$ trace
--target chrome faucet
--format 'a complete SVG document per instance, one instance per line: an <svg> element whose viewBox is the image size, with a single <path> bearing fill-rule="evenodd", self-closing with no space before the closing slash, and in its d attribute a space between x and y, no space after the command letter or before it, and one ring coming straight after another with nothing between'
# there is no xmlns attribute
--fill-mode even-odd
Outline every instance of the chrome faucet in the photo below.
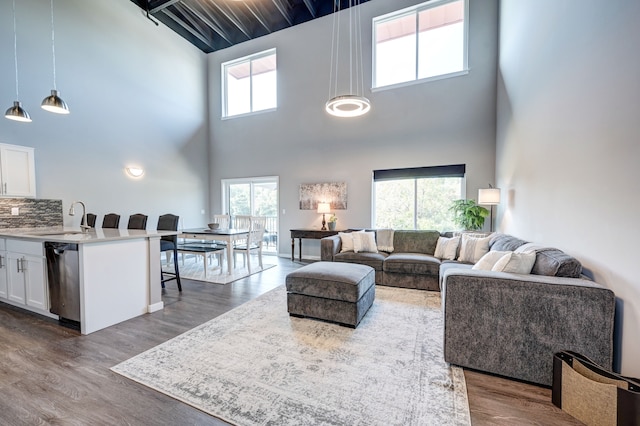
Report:
<svg viewBox="0 0 640 426"><path fill-rule="evenodd" d="M81 201L74 201L71 205L69 212L70 217L75 215L75 210L74 208L75 204L80 204L82 207L83 213L82 218L82 222L80 226L81 230L83 233L87 233L91 228L92 227L87 224L86 209L86 208L85 204Z"/></svg>

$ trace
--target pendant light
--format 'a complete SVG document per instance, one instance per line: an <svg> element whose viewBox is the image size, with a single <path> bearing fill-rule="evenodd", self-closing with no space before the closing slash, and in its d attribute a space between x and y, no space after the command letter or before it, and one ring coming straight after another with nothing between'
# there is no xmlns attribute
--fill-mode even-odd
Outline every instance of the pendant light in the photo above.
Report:
<svg viewBox="0 0 640 426"><path fill-rule="evenodd" d="M338 117L356 117L367 113L371 108L370 102L364 95L364 77L362 53L362 35L360 13L360 0L349 0L348 27L349 27L348 42L341 46L340 37L340 6L341 0L334 0L332 43L329 100L324 107L329 114ZM348 47L349 61L348 65L349 77L349 86L347 94L338 95L338 76L340 69L339 65L340 51L341 47L345 49Z"/></svg>
<svg viewBox="0 0 640 426"><path fill-rule="evenodd" d="M55 41L54 18L54 13L53 0L50 0L51 8L51 31L52 51L53 73L53 90L51 90L51 94L44 99L41 104L41 108L47 111L59 114L69 114L70 112L66 103L58 96L58 92L56 88L56 73L55 50Z"/></svg>
<svg viewBox="0 0 640 426"><path fill-rule="evenodd" d="M25 122L30 122L32 121L27 111L22 108L20 103L17 99L13 104L13 106L6 110L5 114L5 118L16 121ZM19 99L18 69L17 54L17 38L16 21L15 0L13 0L13 18L14 40L14 55L15 71L16 93L16 98Z"/></svg>

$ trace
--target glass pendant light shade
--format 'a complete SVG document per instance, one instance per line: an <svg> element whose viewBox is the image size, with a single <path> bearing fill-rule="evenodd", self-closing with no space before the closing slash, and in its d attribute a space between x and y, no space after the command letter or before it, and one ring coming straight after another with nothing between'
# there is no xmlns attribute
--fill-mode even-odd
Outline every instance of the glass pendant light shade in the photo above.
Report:
<svg viewBox="0 0 640 426"><path fill-rule="evenodd" d="M16 121L23 122L30 122L32 121L27 111L23 109L19 101L14 101L13 106L6 110L5 114L5 118Z"/></svg>
<svg viewBox="0 0 640 426"><path fill-rule="evenodd" d="M42 109L55 113L60 114L70 114L69 108L62 98L60 98L57 90L51 90L51 95L44 98L41 105Z"/></svg>

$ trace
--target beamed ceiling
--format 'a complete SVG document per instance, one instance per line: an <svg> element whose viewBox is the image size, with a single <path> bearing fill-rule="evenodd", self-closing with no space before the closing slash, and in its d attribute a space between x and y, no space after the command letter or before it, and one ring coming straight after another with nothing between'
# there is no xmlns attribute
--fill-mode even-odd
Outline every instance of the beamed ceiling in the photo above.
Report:
<svg viewBox="0 0 640 426"><path fill-rule="evenodd" d="M239 43L262 36L333 13L335 4L340 2L339 9L347 9L355 0L187 0L130 0L141 8L153 20L160 21L203 51L207 53L226 48ZM370 0L358 0L359 4Z"/></svg>

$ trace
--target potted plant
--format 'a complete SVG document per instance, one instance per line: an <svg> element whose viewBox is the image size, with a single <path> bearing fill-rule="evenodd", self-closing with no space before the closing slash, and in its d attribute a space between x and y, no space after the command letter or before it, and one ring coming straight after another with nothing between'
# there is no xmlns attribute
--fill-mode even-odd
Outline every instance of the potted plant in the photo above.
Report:
<svg viewBox="0 0 640 426"><path fill-rule="evenodd" d="M455 200L449 210L453 212L454 216L454 222L465 230L478 230L483 227L485 219L489 214L489 210L481 206L476 204L474 200L468 199L458 199L460 200Z"/></svg>
<svg viewBox="0 0 640 426"><path fill-rule="evenodd" d="M335 230L337 221L337 217L333 214L332 214L328 221L328 224L329 230Z"/></svg>

